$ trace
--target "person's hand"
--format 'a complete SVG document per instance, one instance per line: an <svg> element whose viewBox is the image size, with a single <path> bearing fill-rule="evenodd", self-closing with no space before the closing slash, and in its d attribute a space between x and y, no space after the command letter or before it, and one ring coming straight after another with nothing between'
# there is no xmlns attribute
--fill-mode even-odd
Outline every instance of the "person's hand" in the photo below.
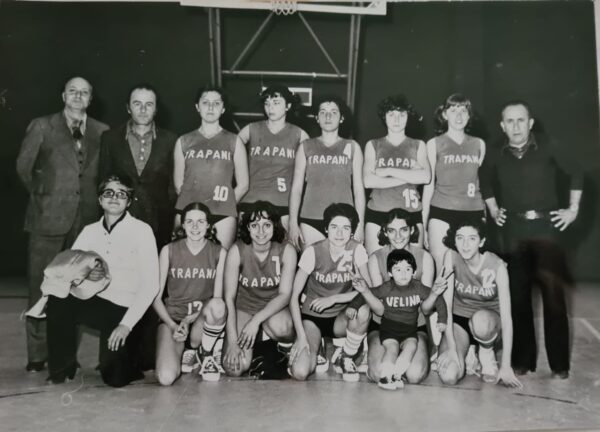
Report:
<svg viewBox="0 0 600 432"><path fill-rule="evenodd" d="M446 328L447 328L447 324L445 323L437 323L436 326L437 330L441 333L445 332Z"/></svg>
<svg viewBox="0 0 600 432"><path fill-rule="evenodd" d="M320 297L313 300L309 306L309 308L315 312L320 313L331 307L336 303L334 297L333 299L333 295L328 297Z"/></svg>
<svg viewBox="0 0 600 432"><path fill-rule="evenodd" d="M521 383L516 376L512 368L513 367L501 367L499 371L496 379L496 383L503 382L504 385L508 387L517 388L521 389L523 387Z"/></svg>
<svg viewBox="0 0 600 432"><path fill-rule="evenodd" d="M254 345L260 326L254 319L250 319L245 325L238 336L237 342L239 347L243 349L251 349Z"/></svg>
<svg viewBox="0 0 600 432"><path fill-rule="evenodd" d="M346 317L350 320L352 320L357 316L358 310L353 307L348 307L347 309L346 307L345 313Z"/></svg>
<svg viewBox="0 0 600 432"><path fill-rule="evenodd" d="M309 345L307 339L304 337L298 337L290 350L289 365L292 365L297 359L303 351L306 351L306 354L309 355L310 351Z"/></svg>
<svg viewBox="0 0 600 432"><path fill-rule="evenodd" d="M490 215L496 224L497 225L501 227L505 224L507 218L506 213L506 209L505 209L501 207L494 211L490 209Z"/></svg>
<svg viewBox="0 0 600 432"><path fill-rule="evenodd" d="M223 364L233 371L237 371L241 369L242 362L245 358L245 354L243 350L238 346L237 342L228 343L225 354L223 358Z"/></svg>
<svg viewBox="0 0 600 432"><path fill-rule="evenodd" d="M124 346L126 339L131 331L128 327L123 324L119 324L113 331L110 336L108 340L108 347L110 351L117 351L120 347Z"/></svg>
<svg viewBox="0 0 600 432"><path fill-rule="evenodd" d="M174 341L179 342L185 342L188 336L189 332L189 324L185 321L181 321L181 322L175 329L172 336Z"/></svg>
<svg viewBox="0 0 600 432"><path fill-rule="evenodd" d="M288 235L289 239L297 250L300 251L302 250L304 243L304 239L301 231L298 224L295 222L289 221L289 231Z"/></svg>
<svg viewBox="0 0 600 432"><path fill-rule="evenodd" d="M455 364L459 367L459 376L462 376L464 372L464 359L461 360L456 351L456 350L449 349L438 356L437 363L438 367L438 371L442 372L450 366L450 365Z"/></svg>
<svg viewBox="0 0 600 432"><path fill-rule="evenodd" d="M200 315L200 310L198 310L198 311L191 314L185 316L181 322L186 322L184 323L190 324L194 323ZM200 308L198 309L201 309L201 305Z"/></svg>
<svg viewBox="0 0 600 432"><path fill-rule="evenodd" d="M425 229L426 224L425 226L424 224L423 235L423 248L427 250L429 250L429 245L428 234L427 229Z"/></svg>
<svg viewBox="0 0 600 432"><path fill-rule="evenodd" d="M103 264L100 260L97 260L97 262L95 266L88 274L86 278L87 279L93 282L96 282L104 278L106 274L106 271Z"/></svg>
<svg viewBox="0 0 600 432"><path fill-rule="evenodd" d="M447 289L448 281L446 277L445 278L442 271L442 275L438 276L434 282L434 283L431 289L432 293L433 293L438 296L442 294Z"/></svg>
<svg viewBox="0 0 600 432"><path fill-rule="evenodd" d="M360 293L364 293L368 288L367 284L366 283L362 277L355 275L353 275L352 280L352 286L356 291Z"/></svg>
<svg viewBox="0 0 600 432"><path fill-rule="evenodd" d="M554 227L560 230L560 231L564 231L577 217L578 211L572 208L568 208L566 209L561 209L549 212L551 216L551 220L554 224Z"/></svg>

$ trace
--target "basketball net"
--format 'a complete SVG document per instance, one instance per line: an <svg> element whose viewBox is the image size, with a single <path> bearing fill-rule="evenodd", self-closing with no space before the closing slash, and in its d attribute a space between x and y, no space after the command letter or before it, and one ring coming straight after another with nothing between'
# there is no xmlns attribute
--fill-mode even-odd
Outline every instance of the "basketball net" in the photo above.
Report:
<svg viewBox="0 0 600 432"><path fill-rule="evenodd" d="M273 12L278 15L289 15L294 14L297 10L297 0L271 0L271 7Z"/></svg>

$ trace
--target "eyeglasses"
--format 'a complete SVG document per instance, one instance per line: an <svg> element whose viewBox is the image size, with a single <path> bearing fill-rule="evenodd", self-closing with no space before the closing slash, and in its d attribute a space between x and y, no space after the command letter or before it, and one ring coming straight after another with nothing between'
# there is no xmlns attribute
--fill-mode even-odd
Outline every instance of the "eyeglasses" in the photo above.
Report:
<svg viewBox="0 0 600 432"><path fill-rule="evenodd" d="M124 191L117 191L110 189L106 189L101 193L101 197L109 199L115 197L118 199L124 200L129 198L129 193Z"/></svg>

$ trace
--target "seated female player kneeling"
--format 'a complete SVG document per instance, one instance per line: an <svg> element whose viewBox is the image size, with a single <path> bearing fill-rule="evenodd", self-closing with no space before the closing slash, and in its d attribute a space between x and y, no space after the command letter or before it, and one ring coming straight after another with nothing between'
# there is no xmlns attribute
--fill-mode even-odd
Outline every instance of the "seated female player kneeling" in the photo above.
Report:
<svg viewBox="0 0 600 432"><path fill-rule="evenodd" d="M274 206L264 201L258 201L246 208L241 220L239 229L240 239L229 249L226 262L224 283L225 297L228 313L223 362L224 371L230 376L240 376L250 368L255 343L267 337L279 342L290 343L294 337L292 321L288 307L297 260L296 252L292 245L284 241L285 232Z"/></svg>

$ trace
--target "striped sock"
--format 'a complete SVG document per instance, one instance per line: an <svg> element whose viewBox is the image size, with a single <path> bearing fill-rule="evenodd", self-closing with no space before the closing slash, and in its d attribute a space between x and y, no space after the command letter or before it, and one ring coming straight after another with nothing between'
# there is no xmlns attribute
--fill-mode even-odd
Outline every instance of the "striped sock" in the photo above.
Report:
<svg viewBox="0 0 600 432"><path fill-rule="evenodd" d="M347 332L343 348L344 353L349 356L354 356L357 352L366 334L357 334L347 330Z"/></svg>
<svg viewBox="0 0 600 432"><path fill-rule="evenodd" d="M205 353L211 353L213 349L217 339L223 330L226 324L214 325L210 325L205 322L203 326L203 332L201 342L202 351Z"/></svg>

